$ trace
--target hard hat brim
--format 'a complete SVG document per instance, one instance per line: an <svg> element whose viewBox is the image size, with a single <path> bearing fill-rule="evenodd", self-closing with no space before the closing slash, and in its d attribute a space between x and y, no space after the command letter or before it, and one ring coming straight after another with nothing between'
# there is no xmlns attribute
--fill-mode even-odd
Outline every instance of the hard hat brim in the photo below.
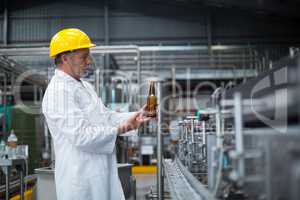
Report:
<svg viewBox="0 0 300 200"><path fill-rule="evenodd" d="M50 57L51 58L53 58L59 54L64 52L78 50L79 49L92 48L96 47L96 45L92 43L88 45L84 45L77 48L70 49L65 51L57 52L55 54L51 54Z"/></svg>

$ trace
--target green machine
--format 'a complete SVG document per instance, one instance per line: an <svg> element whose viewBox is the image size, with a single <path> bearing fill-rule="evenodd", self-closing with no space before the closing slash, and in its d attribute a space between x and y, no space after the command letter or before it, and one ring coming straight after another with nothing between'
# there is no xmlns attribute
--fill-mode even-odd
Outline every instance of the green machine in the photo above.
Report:
<svg viewBox="0 0 300 200"><path fill-rule="evenodd" d="M42 163L42 150L44 137L43 136L43 128L41 116L40 114L31 114L30 112L26 112L27 109L39 109L40 106L29 106L27 105L25 110L25 106L16 105L11 108L11 129L13 129L18 138L18 144L23 144L29 146L29 173L34 173L34 169L41 167Z"/></svg>
<svg viewBox="0 0 300 200"><path fill-rule="evenodd" d="M3 105L0 105L0 111L1 127L1 132L5 131L6 132L10 130L11 129L10 124L11 126L11 116L10 114L13 107L14 106L8 105L4 107ZM3 127L2 121L5 117L5 126Z"/></svg>

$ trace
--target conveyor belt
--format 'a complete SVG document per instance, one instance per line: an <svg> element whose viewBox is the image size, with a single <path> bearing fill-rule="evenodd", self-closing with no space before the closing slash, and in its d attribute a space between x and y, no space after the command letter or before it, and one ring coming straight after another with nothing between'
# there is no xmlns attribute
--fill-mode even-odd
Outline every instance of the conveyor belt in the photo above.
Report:
<svg viewBox="0 0 300 200"><path fill-rule="evenodd" d="M167 179L171 196L173 200L213 200L214 198L209 192L191 173L182 165L178 159L175 159L175 161L170 160L166 159L165 161L164 159L164 169L165 175Z"/></svg>

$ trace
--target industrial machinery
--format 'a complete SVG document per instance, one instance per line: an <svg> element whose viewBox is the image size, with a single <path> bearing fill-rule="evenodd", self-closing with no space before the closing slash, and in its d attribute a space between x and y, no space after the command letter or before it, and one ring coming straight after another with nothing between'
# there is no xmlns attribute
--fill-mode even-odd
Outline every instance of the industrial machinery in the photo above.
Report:
<svg viewBox="0 0 300 200"><path fill-rule="evenodd" d="M149 123L139 130L138 136L132 137L120 137L117 152L119 162L143 165L157 164L157 193L152 198L164 199L166 190L170 191L172 199L242 199L289 200L299 199L299 117L299 72L298 61L299 55L295 54L269 66L266 62L259 63L257 57L249 55L251 70L243 70L239 68L233 68L231 73L227 70L222 71L198 70L201 66L202 47L144 47L132 46L118 47L110 46L94 48L95 69L84 78L94 85L97 92L106 106L113 110L124 112L136 110L145 103L150 80L156 83L159 108L157 122ZM186 92L193 81L198 81L201 74L203 80L213 80L219 75L218 83L223 82L223 86L216 89L206 107L201 106L198 110L198 115L190 114L177 121L179 128L179 137L170 142L169 126L171 109L182 96L175 96L177 80L187 80ZM54 186L53 179L52 157L50 167L35 169L38 179L38 193L46 194L43 189L49 190L48 183ZM28 127L33 125L24 119L19 113L20 106L11 111L16 116L12 122L13 128L22 130L25 134ZM128 197L136 192L129 192L130 188L135 188L134 181L129 178L131 171L131 164L121 166L126 176L120 176ZM191 59L197 64L193 69L175 63L174 59L180 52L188 55L177 58ZM44 124L44 139L45 147L42 154L43 160L49 159L50 139L46 124ZM222 61L229 56L224 53L223 57L213 53L219 65L226 65ZM272 68L268 72L262 73L254 79L245 81L250 77L268 68ZM38 101L38 89L34 88L34 101ZM169 159L170 145L174 151L173 159ZM237 82L245 82L234 88L230 81ZM115 54L108 64L106 54ZM36 48L38 56L41 51L45 55L49 53ZM29 155L35 156L31 144ZM39 159L33 159L31 163L38 165ZM187 106L179 108L184 111L191 109ZM232 54L232 58L240 58L239 54ZM233 66L245 66L235 61ZM6 91L1 88L3 101ZM156 52L160 52L159 60L156 60ZM42 130L42 125L39 120L38 128ZM43 80L41 90L47 84ZM212 49L217 50L221 47L216 46ZM165 68L166 62L171 68ZM20 119L26 124L19 124ZM249 61L243 59L243 64ZM105 62L109 67L103 67ZM169 184L164 184L165 178ZM204 60L205 65L210 62ZM136 70L128 72L130 68ZM48 77L52 77L48 70ZM41 187L42 182L47 183ZM155 69L161 68L162 72ZM171 79L168 74L172 74ZM170 91L172 86L172 96Z"/></svg>
<svg viewBox="0 0 300 200"><path fill-rule="evenodd" d="M282 59L273 65L269 71L261 74L255 78L228 90L219 87L212 95L211 99L206 108L199 110L199 116L186 116L184 120L177 122L180 129L180 136L176 146L176 151L174 160L163 159L163 176L168 180L168 187L158 191L162 193L166 190L170 191L172 199L231 199L276 200L296 200L300 198L300 154L299 113L300 109L299 102L299 54L293 54L290 56ZM163 199L164 195L160 194L158 199Z"/></svg>
<svg viewBox="0 0 300 200"><path fill-rule="evenodd" d="M39 113L40 107L40 103L42 96L42 92L46 86L45 78L41 75L32 71L26 71L26 68L8 57L1 55L0 58L0 111L0 141L1 145L0 152L0 199L4 198L8 199L13 195L20 193L25 193L26 189L32 187L36 180L34 176L28 176L29 173L33 173L33 169L41 165L40 164L42 159L41 155L43 139L39 137L42 133L40 126L40 122L41 122ZM13 128L17 136L19 145L12 151L7 147L6 142L9 143L9 134Z"/></svg>

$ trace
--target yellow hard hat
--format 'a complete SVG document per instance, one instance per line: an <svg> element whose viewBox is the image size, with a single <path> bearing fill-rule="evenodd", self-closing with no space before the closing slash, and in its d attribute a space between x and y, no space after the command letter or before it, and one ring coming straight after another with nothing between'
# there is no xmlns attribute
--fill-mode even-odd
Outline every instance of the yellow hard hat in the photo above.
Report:
<svg viewBox="0 0 300 200"><path fill-rule="evenodd" d="M78 49L95 47L96 45L92 43L88 35L79 29L75 28L68 28L60 31L53 36L50 43L50 57L52 58L59 54L63 52L70 51Z"/></svg>

